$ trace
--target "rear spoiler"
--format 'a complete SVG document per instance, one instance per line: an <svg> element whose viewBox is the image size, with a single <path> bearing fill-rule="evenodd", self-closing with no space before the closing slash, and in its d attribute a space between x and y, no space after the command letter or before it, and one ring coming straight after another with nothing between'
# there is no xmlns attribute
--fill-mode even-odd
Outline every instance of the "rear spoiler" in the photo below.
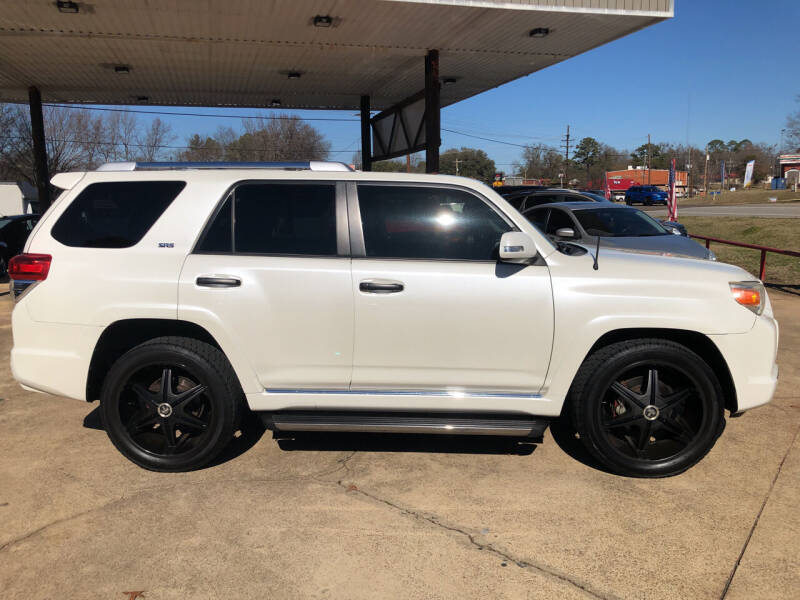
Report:
<svg viewBox="0 0 800 600"><path fill-rule="evenodd" d="M86 172L83 171L79 172L74 172L58 173L51 178L50 183L55 187L65 190L70 190L85 176Z"/></svg>

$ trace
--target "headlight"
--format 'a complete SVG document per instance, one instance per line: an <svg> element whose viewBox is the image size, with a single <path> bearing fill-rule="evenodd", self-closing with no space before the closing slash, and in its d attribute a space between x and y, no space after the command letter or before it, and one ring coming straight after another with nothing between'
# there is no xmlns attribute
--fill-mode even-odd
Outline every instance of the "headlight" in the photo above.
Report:
<svg viewBox="0 0 800 600"><path fill-rule="evenodd" d="M735 301L757 315L762 315L765 305L766 292L762 283L757 281L745 281L743 282L730 282L730 289Z"/></svg>
<svg viewBox="0 0 800 600"><path fill-rule="evenodd" d="M715 261L717 260L717 257L714 252L709 249L707 249L707 254L708 252L707 258L708 260Z"/></svg>

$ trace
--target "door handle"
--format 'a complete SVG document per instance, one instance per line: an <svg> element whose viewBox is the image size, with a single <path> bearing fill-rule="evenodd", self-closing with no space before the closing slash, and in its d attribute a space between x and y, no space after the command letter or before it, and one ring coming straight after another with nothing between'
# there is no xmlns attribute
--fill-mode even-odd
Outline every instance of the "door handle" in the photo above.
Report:
<svg viewBox="0 0 800 600"><path fill-rule="evenodd" d="M237 287L241 286L241 280L235 277L215 276L202 276L196 278L196 285L203 287L220 288Z"/></svg>
<svg viewBox="0 0 800 600"><path fill-rule="evenodd" d="M360 282L359 287L360 291L368 293L372 293L385 294L402 292L404 289L404 284L396 281L378 280L365 280Z"/></svg>

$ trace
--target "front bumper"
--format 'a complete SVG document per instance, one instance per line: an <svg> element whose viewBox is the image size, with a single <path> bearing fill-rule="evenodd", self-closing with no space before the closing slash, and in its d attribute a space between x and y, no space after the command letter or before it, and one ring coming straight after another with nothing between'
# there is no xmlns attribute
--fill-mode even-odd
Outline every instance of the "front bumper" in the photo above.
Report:
<svg viewBox="0 0 800 600"><path fill-rule="evenodd" d="M778 367L776 363L779 333L778 322L772 317L765 314L757 318L753 327L749 332L741 334L715 335L709 336L719 349L729 368L736 391L736 413L769 403L773 396L778 382Z"/></svg>

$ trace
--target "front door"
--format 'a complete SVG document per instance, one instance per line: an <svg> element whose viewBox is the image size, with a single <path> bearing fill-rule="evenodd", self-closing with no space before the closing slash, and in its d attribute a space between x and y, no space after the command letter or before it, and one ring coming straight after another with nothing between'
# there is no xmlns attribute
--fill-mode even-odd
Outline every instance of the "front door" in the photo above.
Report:
<svg viewBox="0 0 800 600"><path fill-rule="evenodd" d="M351 223L362 223L350 232L353 243L353 292L355 299L355 343L351 389L356 390L405 390L460 393L535 393L542 387L548 366L553 336L553 303L548 268L541 260L531 265L514 265L497 262L501 234L515 228L489 201L470 190L449 186L365 183L357 185L357 202L351 197Z"/></svg>

